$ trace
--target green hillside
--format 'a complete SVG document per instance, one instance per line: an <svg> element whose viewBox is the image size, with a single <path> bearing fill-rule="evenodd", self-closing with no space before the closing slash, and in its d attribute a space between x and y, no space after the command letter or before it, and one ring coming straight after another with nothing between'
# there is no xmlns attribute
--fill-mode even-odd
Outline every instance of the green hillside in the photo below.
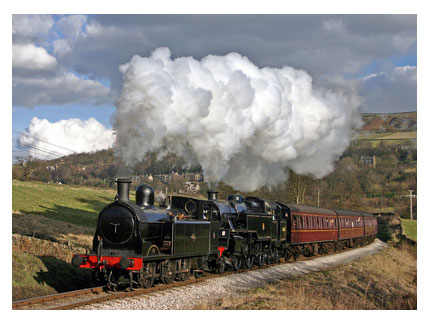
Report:
<svg viewBox="0 0 430 324"><path fill-rule="evenodd" d="M47 218L85 227L95 227L98 214L103 207L108 203L112 201L116 193L114 189L110 189L63 185L32 182L25 182L13 180L12 185L12 209L13 213L38 215L42 215Z"/></svg>
<svg viewBox="0 0 430 324"><path fill-rule="evenodd" d="M405 236L414 241L417 242L417 220L403 219L402 220L402 230L405 235Z"/></svg>

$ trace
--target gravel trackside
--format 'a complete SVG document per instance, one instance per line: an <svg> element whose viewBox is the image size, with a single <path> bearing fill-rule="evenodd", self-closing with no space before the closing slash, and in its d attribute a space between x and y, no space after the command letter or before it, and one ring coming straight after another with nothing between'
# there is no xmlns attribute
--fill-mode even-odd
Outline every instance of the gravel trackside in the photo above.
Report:
<svg viewBox="0 0 430 324"><path fill-rule="evenodd" d="M197 284L193 284L182 287L170 289L141 296L112 301L85 306L79 309L132 310L169 310L192 309L193 306L202 302L239 294L249 289L261 287L267 284L277 282L286 278L319 271L340 265L349 263L360 258L374 254L388 246L377 238L374 242L364 247L346 251L341 253L315 258L314 259L283 264L265 269L259 269L252 271L211 279Z"/></svg>

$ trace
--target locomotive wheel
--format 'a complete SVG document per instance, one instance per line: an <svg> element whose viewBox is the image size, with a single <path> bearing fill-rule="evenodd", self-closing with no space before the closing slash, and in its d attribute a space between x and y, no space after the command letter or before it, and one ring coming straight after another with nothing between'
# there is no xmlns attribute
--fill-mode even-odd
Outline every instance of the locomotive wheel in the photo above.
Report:
<svg viewBox="0 0 430 324"><path fill-rule="evenodd" d="M182 281L185 281L189 279L190 275L190 271L189 262L186 260L182 260L181 270L183 271L186 270L186 272L182 272L178 274L178 279Z"/></svg>
<svg viewBox="0 0 430 324"><path fill-rule="evenodd" d="M225 261L223 257L221 258L217 261L217 266L216 271L219 275L220 274L224 273L225 269Z"/></svg>
<svg viewBox="0 0 430 324"><path fill-rule="evenodd" d="M280 258L278 250L275 250L274 255L273 253L274 259L274 263L278 263L280 262Z"/></svg>
<svg viewBox="0 0 430 324"><path fill-rule="evenodd" d="M270 264L271 262L270 254L266 252L264 254L264 261L266 265Z"/></svg>
<svg viewBox="0 0 430 324"><path fill-rule="evenodd" d="M237 256L233 256L232 261L232 265L234 270L237 271L241 268L242 262L241 258Z"/></svg>
<svg viewBox="0 0 430 324"><path fill-rule="evenodd" d="M140 273L140 277L139 280L140 280L139 284L145 288L149 288L153 286L155 279L153 275L154 275L155 266L151 263L150 263L146 265L146 269L142 269Z"/></svg>
<svg viewBox="0 0 430 324"><path fill-rule="evenodd" d="M244 261L245 259L245 262L244 263L246 268L248 268L248 269L252 267L254 263L254 256L248 255L250 256L245 257Z"/></svg>
<svg viewBox="0 0 430 324"><path fill-rule="evenodd" d="M154 278L152 277L147 273L142 273L141 276L141 285L145 288L149 288L153 286L154 282Z"/></svg>
<svg viewBox="0 0 430 324"><path fill-rule="evenodd" d="M257 256L257 264L260 268L261 267L263 266L265 261L264 256L265 255L261 254Z"/></svg>
<svg viewBox="0 0 430 324"><path fill-rule="evenodd" d="M174 275L172 271L172 268L167 264L163 266L163 274L161 280L162 278L163 283L168 284L172 283L174 280Z"/></svg>
<svg viewBox="0 0 430 324"><path fill-rule="evenodd" d="M203 271L193 271L193 273L196 279L198 279L202 277L203 275Z"/></svg>

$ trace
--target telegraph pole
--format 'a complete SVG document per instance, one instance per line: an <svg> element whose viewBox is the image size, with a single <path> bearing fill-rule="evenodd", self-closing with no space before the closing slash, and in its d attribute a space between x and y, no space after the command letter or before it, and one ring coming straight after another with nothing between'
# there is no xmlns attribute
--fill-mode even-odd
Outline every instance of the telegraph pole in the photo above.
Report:
<svg viewBox="0 0 430 324"><path fill-rule="evenodd" d="M412 199L413 195L412 196L413 190L409 190L410 206L410 220L413 220L413 203Z"/></svg>
<svg viewBox="0 0 430 324"><path fill-rule="evenodd" d="M317 192L317 206L320 207L320 190L318 187Z"/></svg>

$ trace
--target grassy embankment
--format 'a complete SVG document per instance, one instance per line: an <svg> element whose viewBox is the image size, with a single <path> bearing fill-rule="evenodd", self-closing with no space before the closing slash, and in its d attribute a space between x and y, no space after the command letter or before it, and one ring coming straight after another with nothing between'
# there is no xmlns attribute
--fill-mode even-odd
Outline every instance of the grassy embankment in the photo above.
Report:
<svg viewBox="0 0 430 324"><path fill-rule="evenodd" d="M405 236L410 239L416 242L417 242L417 220L402 219L401 221L402 231Z"/></svg>
<svg viewBox="0 0 430 324"><path fill-rule="evenodd" d="M347 310L384 310L417 309L417 292L416 287L417 283L416 248L405 245L398 247L391 247L373 256L356 261L351 264L337 267L327 270L284 280L279 283L252 290L235 298L224 298L211 303L203 302L194 309L227 310Z"/></svg>
<svg viewBox="0 0 430 324"><path fill-rule="evenodd" d="M417 139L417 132L415 131L408 131L404 132L395 132L377 133L363 134L359 136L358 140L364 141L368 141L373 145L371 146L376 147L380 145L381 141L390 141L391 144L401 144L402 142Z"/></svg>
<svg viewBox="0 0 430 324"><path fill-rule="evenodd" d="M379 233L378 237L390 243L389 248L375 255L344 265L316 273L286 279L282 282L257 289L251 290L237 297L220 299L214 302L204 302L196 306L195 309L225 310L227 309L240 310L294 309L301 310L352 309L356 310L385 309L417 309L417 248L402 240L401 231L406 232L406 236L416 240L416 221L401 220L397 217L385 217L378 220ZM410 231L411 227L415 231Z"/></svg>
<svg viewBox="0 0 430 324"><path fill-rule="evenodd" d="M81 253L91 246L99 211L108 203L112 201L116 190L74 186L27 182L13 181L12 186L13 199L12 204L13 213L12 218L13 243L12 260L12 296L14 300L27 298L86 287L90 284L90 272L73 268L70 262L73 253Z"/></svg>

